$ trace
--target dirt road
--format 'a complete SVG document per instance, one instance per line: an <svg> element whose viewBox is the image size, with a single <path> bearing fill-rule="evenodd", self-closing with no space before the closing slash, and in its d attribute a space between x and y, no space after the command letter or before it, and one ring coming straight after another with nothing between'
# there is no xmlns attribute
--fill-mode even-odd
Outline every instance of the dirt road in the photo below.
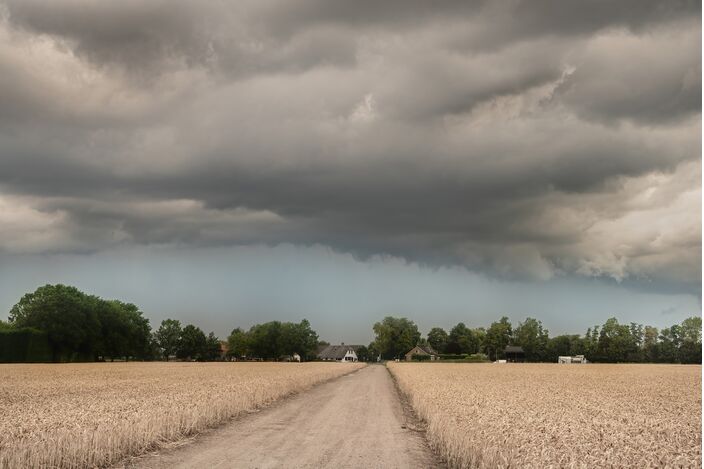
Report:
<svg viewBox="0 0 704 469"><path fill-rule="evenodd" d="M224 427L214 430L179 448L155 454L133 461L129 466L144 468L308 468L420 468L443 467L428 447L422 432L417 431L412 418L403 407L393 383L385 367L371 364L359 371L313 388L262 411L236 420Z"/></svg>

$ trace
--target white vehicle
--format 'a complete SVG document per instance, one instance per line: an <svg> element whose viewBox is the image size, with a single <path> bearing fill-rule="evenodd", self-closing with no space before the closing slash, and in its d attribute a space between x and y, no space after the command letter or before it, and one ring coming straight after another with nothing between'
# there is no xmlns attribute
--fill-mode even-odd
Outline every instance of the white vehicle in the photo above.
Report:
<svg viewBox="0 0 704 469"><path fill-rule="evenodd" d="M558 363L561 364L583 364L588 363L584 355L577 355L573 356L559 356L558 359Z"/></svg>

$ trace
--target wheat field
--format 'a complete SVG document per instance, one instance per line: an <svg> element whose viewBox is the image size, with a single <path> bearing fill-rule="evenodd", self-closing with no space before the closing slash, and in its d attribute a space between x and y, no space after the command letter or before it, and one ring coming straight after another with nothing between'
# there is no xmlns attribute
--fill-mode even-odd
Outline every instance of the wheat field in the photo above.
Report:
<svg viewBox="0 0 704 469"><path fill-rule="evenodd" d="M365 365L330 363L102 363L98 364L22 365L0 365L0 468L39 467L65 468L109 466L127 456L143 453L224 422L236 416L318 383L353 371Z"/></svg>
<svg viewBox="0 0 704 469"><path fill-rule="evenodd" d="M484 364L436 364L388 363L390 371L420 417L426 421L429 442L448 462L451 467L467 468L626 467L701 467L701 366L655 365L630 365Z"/></svg>

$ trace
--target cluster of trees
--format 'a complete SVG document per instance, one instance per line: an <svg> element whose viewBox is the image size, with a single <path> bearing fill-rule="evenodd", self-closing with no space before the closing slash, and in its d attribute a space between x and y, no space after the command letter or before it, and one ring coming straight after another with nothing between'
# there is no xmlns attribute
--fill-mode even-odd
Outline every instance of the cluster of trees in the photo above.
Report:
<svg viewBox="0 0 704 469"><path fill-rule="evenodd" d="M221 354L220 340L212 332L206 336L201 329L192 325L181 326L179 321L171 319L164 320L158 330L153 333L149 321L136 305L115 300L108 300L85 293L72 286L58 284L39 287L35 292L25 294L11 310L8 323L0 322L0 339L15 351L7 350L5 361L21 361L22 354L15 350L23 347L23 342L32 350L42 349L37 341L46 340L49 351L46 358L36 353L23 354L28 361L86 361L123 359L151 360L174 355L182 359L211 360L219 359Z"/></svg>
<svg viewBox="0 0 704 469"><path fill-rule="evenodd" d="M691 317L678 324L660 330L652 326L645 326L636 323L620 324L616 318L610 318L603 325L589 328L585 335L562 335L550 337L548 331L538 319L528 318L514 327L506 316L487 327L468 328L464 323L459 323L448 332L438 327L431 328L426 338L422 338L417 326L406 318L387 317L373 326L376 337L369 349L387 359L398 358L417 344L428 344L441 354L469 355L483 353L493 360L503 358L503 351L508 344L522 346L527 361L544 362L556 362L559 355L585 355L589 361L599 362L701 363L702 349L702 317Z"/></svg>
<svg viewBox="0 0 704 469"><path fill-rule="evenodd" d="M165 319L157 330L153 333L153 346L157 355L162 356L167 362L171 356L175 356L180 359L203 361L213 361L221 358L221 343L218 337L212 332L207 335L199 328L191 324L182 327L180 321L172 319Z"/></svg>
<svg viewBox="0 0 704 469"><path fill-rule="evenodd" d="M0 361L81 361L131 359L145 360L178 358L188 360L209 361L222 359L222 341L212 332L206 335L199 327L189 324L184 326L176 319L164 319L156 331L152 331L149 321L135 304L105 299L82 292L75 287L58 284L39 287L36 291L24 295L10 311L9 322L0 321ZM232 331L227 341L228 355L232 357L253 357L270 360L275 360L298 353L304 360L314 359L318 344L318 336L306 319L298 323L273 321L253 326L246 332L238 328Z"/></svg>
<svg viewBox="0 0 704 469"><path fill-rule="evenodd" d="M228 355L235 358L252 357L277 360L282 357L289 357L297 353L303 361L314 359L319 342L317 333L311 329L311 324L304 318L300 323L283 322L275 321L254 325L247 332L238 327L232 331L228 338Z"/></svg>
<svg viewBox="0 0 704 469"><path fill-rule="evenodd" d="M44 332L47 337L53 361L94 360L102 357L113 358L124 358L133 357L143 359L151 354L151 330L149 322L135 305L115 300L106 300L93 295L88 295L73 287L59 284L42 286L34 292L24 295L10 311L9 323L3 328L13 330L35 330Z"/></svg>

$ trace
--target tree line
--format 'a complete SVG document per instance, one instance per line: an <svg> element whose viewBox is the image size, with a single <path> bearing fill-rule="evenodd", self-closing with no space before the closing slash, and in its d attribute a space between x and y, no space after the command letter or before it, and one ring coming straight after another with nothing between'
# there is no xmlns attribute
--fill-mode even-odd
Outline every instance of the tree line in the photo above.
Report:
<svg viewBox="0 0 704 469"><path fill-rule="evenodd" d="M312 329L310 323L304 319L299 323L272 321L267 323L254 325L247 332L238 327L232 331L227 340L228 356L235 358L252 357L275 360L284 357L288 357L298 354L302 360L312 360L316 358L317 349L319 345L318 334Z"/></svg>
<svg viewBox="0 0 704 469"><path fill-rule="evenodd" d="M551 337L541 321L530 317L514 326L506 316L486 327L471 328L460 322L448 331L434 326L424 339L414 322L406 318L387 317L373 326L375 340L369 346L372 354L377 354L386 359L399 358L417 345L430 345L439 353L458 357L483 354L489 361L504 358L504 350L507 345L518 345L524 350L526 361L539 362L556 362L558 356L583 355L590 361L607 363L626 362L675 363L701 363L702 351L702 318L693 316L679 323L663 329L636 323L620 324L616 318L610 318L603 325L590 327L584 335L559 335Z"/></svg>
<svg viewBox="0 0 704 469"><path fill-rule="evenodd" d="M151 360L175 358L185 360L210 361L231 358L253 357L270 360L277 360L297 353L304 360L314 359L318 344L318 336L306 319L296 323L274 321L255 325L246 332L238 328L232 331L226 342L220 340L212 331L208 334L193 324L182 325L177 319L164 319L155 331L137 306L117 300L107 300L83 292L72 286L58 284L39 287L35 292L25 294L9 312L9 322L0 321L0 361L94 361L121 359Z"/></svg>
<svg viewBox="0 0 704 469"><path fill-rule="evenodd" d="M0 361L83 361L120 359L129 360L179 359L205 361L227 358L250 358L277 360L298 354L302 360L314 360L319 347L328 343L322 342L307 320L297 323L273 321L255 325L246 331L240 328L235 328L224 342L212 332L206 335L199 327L189 324L182 326L178 320L165 319L155 331L137 306L117 300L108 300L81 292L75 287L58 284L39 287L36 291L24 295L11 309L8 323L0 321ZM389 316L373 325L374 342L356 351L361 361L399 358L417 345L429 345L449 358L474 357L493 360L502 358L506 345L522 346L527 361L554 362L562 355L584 355L593 362L701 363L702 317L690 317L679 323L663 329L635 323L620 324L616 318L610 318L603 325L590 327L585 334L551 336L540 320L530 317L514 326L505 316L487 327L469 327L461 322L448 331L434 326L424 338L415 323L408 319Z"/></svg>

